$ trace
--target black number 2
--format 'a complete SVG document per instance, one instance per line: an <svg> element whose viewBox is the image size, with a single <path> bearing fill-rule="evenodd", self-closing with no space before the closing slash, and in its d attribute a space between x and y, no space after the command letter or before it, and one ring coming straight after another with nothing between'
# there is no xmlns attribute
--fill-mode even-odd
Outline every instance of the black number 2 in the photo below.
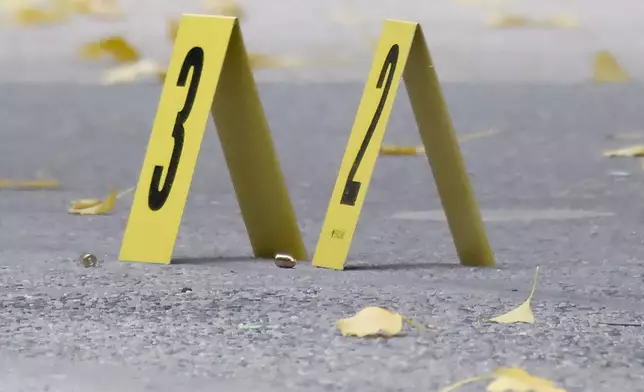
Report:
<svg viewBox="0 0 644 392"><path fill-rule="evenodd" d="M185 87L190 69L193 69L192 75L185 102L183 107L177 114L173 129L172 136L174 140L173 148L164 183L160 186L161 179L164 167L160 165L155 165L150 185L148 200L149 208L153 211L158 211L163 207L169 196L176 174L182 151L185 131L184 125L191 111L196 95L203 68L204 56L204 50L200 47L193 47L186 56L180 71L176 86Z"/></svg>
<svg viewBox="0 0 644 392"><path fill-rule="evenodd" d="M344 188L340 204L354 206L356 202L361 183L353 180L373 134L377 126L390 90L399 56L399 46L396 44L391 47L382 67L376 87L378 89L382 89L382 94L376 110L370 124L350 171ZM388 77L385 84L385 76Z"/></svg>

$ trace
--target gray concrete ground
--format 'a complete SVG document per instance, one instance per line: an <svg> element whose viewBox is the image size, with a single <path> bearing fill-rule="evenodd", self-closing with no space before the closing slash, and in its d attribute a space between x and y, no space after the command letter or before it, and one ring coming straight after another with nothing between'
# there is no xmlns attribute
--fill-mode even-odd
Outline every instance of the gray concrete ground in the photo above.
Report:
<svg viewBox="0 0 644 392"><path fill-rule="evenodd" d="M489 6L467 6L453 2L333 1L326 3L248 1L244 33L251 50L297 56L328 55L352 60L340 66L258 72L261 93L309 253L313 252L369 64L370 49L358 30L331 24L332 15L344 4L367 20L366 34L377 37L382 16L423 22L459 136L496 128L497 135L463 142L462 148L498 262L498 269L459 268L426 160L421 157L381 157L377 166L350 256L350 269L342 272L314 269L305 261L292 270L277 269L270 261L254 261L215 133L209 124L175 253L178 262L170 266L130 264L115 261L132 198L122 198L112 216L78 217L65 213L70 199L104 196L110 186L125 188L135 185L161 88L155 83L108 87L95 86L108 64L87 64L74 58L78 45L108 33L123 33L150 58L166 62L171 49L165 38L165 17L200 11L198 2L127 1L129 20L116 23L78 22L43 28L0 27L0 178L31 178L39 170L63 181L63 189L31 192L0 191L0 391L269 391L429 391L502 366L517 366L560 383L570 391L643 391L644 340L641 327L612 326L603 323L642 323L643 280L641 195L644 173L637 159L604 159L602 150L644 142L644 87L638 83L598 86L580 83L589 78L591 52L609 48L636 79L641 79L644 60L638 35L641 6L632 1L508 2L504 9L542 17L567 12L580 17L579 29L497 31L484 26ZM438 329L434 334L409 329L399 338L364 340L340 337L334 323L368 305L381 305ZM535 266L542 268L533 307L536 325L494 325L481 320L511 309L526 298ZM419 144L409 105L401 90L385 141L398 144ZM96 253L105 263L98 269L83 269L72 261L83 252ZM239 323L260 323L260 329L242 330Z"/></svg>
<svg viewBox="0 0 644 392"><path fill-rule="evenodd" d="M642 375L644 341L641 327L609 326L603 322L641 323L643 291L641 191L644 177L638 160L601 158L602 150L636 143L633 137L643 138L642 86L518 86L446 84L445 91L459 135L498 128L498 135L464 142L462 147L498 262L498 269L459 268L446 224L440 220L440 207L426 160L421 157L382 157L379 161L351 253L350 269L343 272L314 269L306 261L293 270L278 269L269 261L253 260L213 127L206 136L176 249L177 264L169 266L118 263L116 259L131 199L122 199L113 215L83 217L67 215L66 206L70 199L103 195L110 185L126 188L135 184L160 90L154 85L106 87L4 84L0 94L3 141L0 152L3 176L30 177L40 169L64 182L61 190L28 192L2 191L0 201L0 391L105 391L178 390L337 391L436 390L456 380L504 366L518 366L561 383L571 391L644 390ZM260 89L309 252L313 251L362 86L351 83L298 85L262 83ZM408 328L402 338L363 340L341 337L334 323L367 305L380 305L437 328L435 335ZM537 264L542 270L533 306L536 325L494 325L481 320L510 309L525 299ZM407 100L402 90L385 141L413 145L419 142ZM106 262L98 269L83 269L71 260L83 252L93 252ZM257 330L241 330L239 323L261 323Z"/></svg>

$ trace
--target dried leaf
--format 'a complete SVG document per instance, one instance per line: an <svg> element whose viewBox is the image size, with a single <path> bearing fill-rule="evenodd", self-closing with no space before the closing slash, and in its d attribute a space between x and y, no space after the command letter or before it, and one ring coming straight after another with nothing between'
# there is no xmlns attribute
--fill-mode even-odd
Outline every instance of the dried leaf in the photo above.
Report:
<svg viewBox="0 0 644 392"><path fill-rule="evenodd" d="M59 22L66 20L66 15L62 13L56 11L44 10L33 8L22 8L17 11L14 15L15 22L22 25L34 25L47 24Z"/></svg>
<svg viewBox="0 0 644 392"><path fill-rule="evenodd" d="M531 309L531 301L534 295L536 287L539 269L539 267L536 267L532 289L530 294L526 300L520 305L516 308L507 313L496 317L489 320L488 321L507 324L512 323L525 323L534 324L535 321L533 313Z"/></svg>
<svg viewBox="0 0 644 392"><path fill-rule="evenodd" d="M150 60L142 60L135 63L118 66L109 70L102 76L102 85L109 85L135 82L139 78L152 75L152 76L156 76L161 72L163 72L160 66L156 63Z"/></svg>
<svg viewBox="0 0 644 392"><path fill-rule="evenodd" d="M403 317L399 314L390 312L384 309L377 307L366 307L357 313L352 317L339 320L337 323L338 328L343 336L355 336L359 337L376 336L389 337L397 335L401 332L403 324Z"/></svg>
<svg viewBox="0 0 644 392"><path fill-rule="evenodd" d="M603 153L603 157L644 157L644 145L637 145L633 146L620 149L607 151Z"/></svg>
<svg viewBox="0 0 644 392"><path fill-rule="evenodd" d="M103 200L97 199L78 199L80 200L75 200L70 203L70 209L80 210L85 209L96 206L104 202ZM136 187L131 187L120 192L116 194L115 198L118 199L132 192Z"/></svg>
<svg viewBox="0 0 644 392"><path fill-rule="evenodd" d="M112 56L114 60L121 63L125 63L138 61L140 57L139 52L122 37L118 36L113 36L101 39L99 41L86 44L81 48L81 57L90 60L95 60L107 56Z"/></svg>
<svg viewBox="0 0 644 392"><path fill-rule="evenodd" d="M98 215L110 213L114 210L117 196L117 191L113 188L109 196L105 200L85 199L78 200L70 202L72 203L68 211L70 214L89 215Z"/></svg>
<svg viewBox="0 0 644 392"><path fill-rule="evenodd" d="M203 7L209 12L220 15L225 16L235 17L241 20L245 17L245 12L237 2L233 0L203 0Z"/></svg>
<svg viewBox="0 0 644 392"><path fill-rule="evenodd" d="M598 51L594 56L593 75L593 79L595 83L612 83L629 81L630 77L629 74L622 68L615 58L608 50Z"/></svg>
<svg viewBox="0 0 644 392"><path fill-rule="evenodd" d="M416 155L425 154L425 149L423 145L417 146L404 146L386 145L382 145L380 151L380 155ZM463 142L467 141L495 135L501 132L497 130L488 130L486 131L476 132L464 135L462 137L458 138L459 142Z"/></svg>
<svg viewBox="0 0 644 392"><path fill-rule="evenodd" d="M493 382L489 384L486 390L489 392L505 392L509 391L518 392L566 392L565 389L557 388L552 381L534 376L519 368L502 368L494 371L495 378Z"/></svg>
<svg viewBox="0 0 644 392"><path fill-rule="evenodd" d="M577 17L566 15L557 15L547 19L534 19L524 16L512 14L497 14L488 18L487 25L493 28L517 28L521 27L549 29L566 28L570 28L577 27L579 24Z"/></svg>
<svg viewBox="0 0 644 392"><path fill-rule="evenodd" d="M518 368L503 368L495 370L492 374L474 377L459 381L441 390L440 392L452 392L460 388L465 385L470 383L492 379L493 380L486 388L486 392L566 392L566 390L561 388L557 388L552 381L534 376L523 370Z"/></svg>
<svg viewBox="0 0 644 392"><path fill-rule="evenodd" d="M32 181L0 179L0 189L30 190L31 189L59 188L60 182L56 180L32 180Z"/></svg>
<svg viewBox="0 0 644 392"><path fill-rule="evenodd" d="M411 146L402 146L386 145L382 145L380 151L380 155L418 155L424 153L425 151L423 146L417 146L419 147Z"/></svg>

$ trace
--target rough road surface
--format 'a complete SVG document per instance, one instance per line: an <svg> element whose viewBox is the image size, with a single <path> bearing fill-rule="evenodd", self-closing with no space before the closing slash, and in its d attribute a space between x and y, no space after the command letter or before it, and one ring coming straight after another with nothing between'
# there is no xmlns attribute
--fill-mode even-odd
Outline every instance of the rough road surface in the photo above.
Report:
<svg viewBox="0 0 644 392"><path fill-rule="evenodd" d="M497 259L498 269L460 268L425 157L380 157L350 255L349 268L342 272L314 269L305 260L292 270L277 269L271 261L254 261L214 129L209 124L175 251L176 262L170 266L118 263L117 256L132 197L121 198L113 215L80 217L66 214L67 203L73 199L104 196L112 185L122 189L135 186L161 89L156 83L108 87L94 86L107 66L87 64L73 58L80 43L120 31L143 49L147 57L164 60L169 54L163 17L201 10L196 2L160 6L156 0L124 1L133 17L120 25L91 22L36 29L0 27L0 178L32 178L39 170L62 181L62 189L47 191L0 191L0 391L89 391L435 391L457 380L513 365L555 381L570 391L644 391L644 335L641 327L609 325L605 323L644 324L644 218L641 199L644 176L639 160L602 158L602 151L644 142L644 86L638 83L598 86L582 83L590 74L590 54L597 49L610 48L637 79L644 65L634 22L642 16L635 2L545 1L538 7L524 1L505 8L542 16L563 11L580 15L580 29L549 31L496 31L485 28L485 9L446 2L353 2L348 5L364 15L375 37L378 33L378 18L385 16L423 21L459 137L496 129L498 134L462 142L462 150ZM321 15L332 14L339 1L320 7L293 1L247 1L249 18L243 29L251 50L298 55L341 52L357 62L334 69L284 70L258 73L260 91L309 253L313 252L368 69L369 46L356 29L336 27ZM407 328L404 335L390 340L341 338L334 323L369 305L383 306L436 329L434 334ZM420 144L409 104L401 89L384 141L397 144ZM527 297L536 265L541 271L533 305L535 325L496 325L484 321L511 309ZM92 252L105 262L98 268L82 268L72 260L84 252Z"/></svg>
<svg viewBox="0 0 644 392"><path fill-rule="evenodd" d="M518 366L561 382L572 391L641 390L644 342L640 327L606 326L602 322L642 323L643 242L640 195L644 180L639 161L603 159L601 151L635 142L616 138L641 136L643 87L508 87L447 84L445 90L459 135L497 128L498 135L463 142L462 147L499 264L497 269L459 268L425 157L382 157L378 163L351 254L350 269L342 272L315 269L303 262L293 270L277 269L272 262L253 260L214 130L206 136L176 249L177 264L169 266L117 263L116 258L131 198L121 200L113 216L75 217L65 213L68 200L103 195L112 184L122 189L135 184L160 90L158 86L89 87L4 85L0 97L3 132L0 167L13 177L30 177L40 169L64 182L62 190L27 192L3 191L0 200L0 334L2 391L81 391L200 390L319 391L435 390L455 380L503 366ZM302 85L260 84L261 93L309 251L313 250L362 87L356 84ZM361 340L340 337L334 322L368 305L381 305L438 328L435 334L408 329L405 336L388 340ZM535 266L542 266L534 306L536 325L494 325L482 320L510 309L526 298ZM385 141L412 144L419 143L407 101L402 90ZM101 268L84 269L71 260L84 252L96 253L105 262ZM260 329L242 330L243 323L261 324Z"/></svg>

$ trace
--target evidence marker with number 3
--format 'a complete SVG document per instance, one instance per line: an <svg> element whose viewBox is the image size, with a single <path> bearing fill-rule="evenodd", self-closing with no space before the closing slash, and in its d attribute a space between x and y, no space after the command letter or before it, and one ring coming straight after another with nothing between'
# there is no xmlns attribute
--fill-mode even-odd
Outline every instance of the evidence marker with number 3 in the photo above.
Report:
<svg viewBox="0 0 644 392"><path fill-rule="evenodd" d="M230 17L195 15L182 15L172 55L123 239L119 258L123 261L130 261L166 264L170 263L208 118L212 115L255 257L272 258L279 253L287 253L300 260L308 258L300 232L247 57L239 24L236 18Z"/></svg>
<svg viewBox="0 0 644 392"><path fill-rule="evenodd" d="M380 38L361 100L342 161L312 262L313 266L343 270L366 195L401 79L404 80L415 117L461 264L471 266L494 266L494 259L461 155L460 150L427 45L420 24L410 22L387 20Z"/></svg>

